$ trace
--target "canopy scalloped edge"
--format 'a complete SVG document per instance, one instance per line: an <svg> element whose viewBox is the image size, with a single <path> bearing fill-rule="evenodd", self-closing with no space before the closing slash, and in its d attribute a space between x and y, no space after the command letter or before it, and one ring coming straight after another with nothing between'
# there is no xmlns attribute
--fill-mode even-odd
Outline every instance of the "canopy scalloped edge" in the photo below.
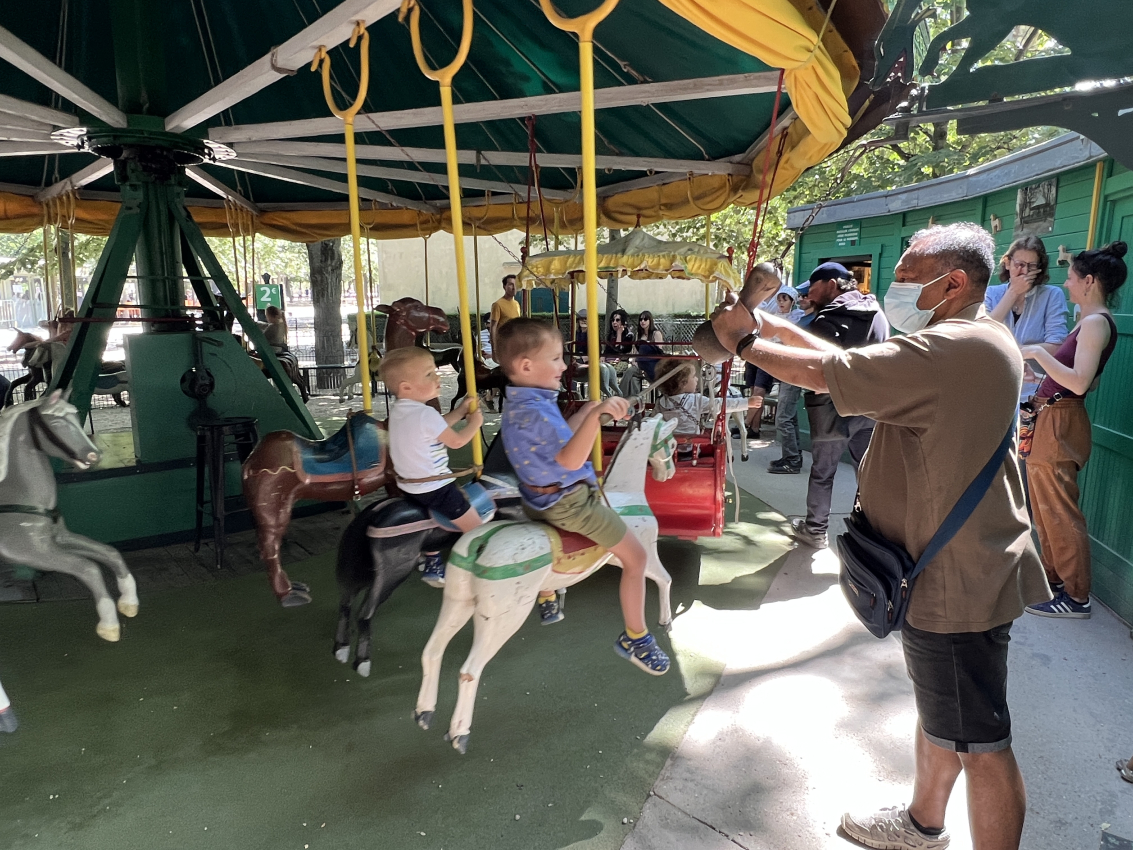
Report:
<svg viewBox="0 0 1133 850"><path fill-rule="evenodd" d="M661 0L666 6L719 39L786 71L786 89L799 116L786 130L787 137L771 191L772 197L791 185L802 173L838 148L851 124L846 97L859 81L859 67L832 23L825 29L821 44L815 43L826 14L811 0ZM763 177L761 150L755 152L750 175L700 175L651 187L631 189L599 199L599 225L616 228L699 217L737 205L755 205ZM311 242L350 234L348 209L342 209L270 211L253 218L255 232L266 237ZM419 237L453 229L450 212L428 213L405 209L362 210L362 225L369 237L384 239ZM515 201L463 208L464 225L484 235L544 226L536 203L528 213L525 205ZM28 232L44 224L44 208L31 197L0 191L0 232ZM118 211L117 202L83 199L81 189L75 207L74 230L88 235L108 235ZM545 200L547 232L572 235L582 230L582 206L577 202L554 203ZM195 206L188 201L189 212L206 235L227 237L233 233L223 206Z"/></svg>
<svg viewBox="0 0 1133 850"><path fill-rule="evenodd" d="M636 227L627 235L598 247L598 275L603 276L614 274L636 280L653 280L670 278L718 283L729 289L739 288L739 280L728 256L696 243L660 241ZM530 256L518 277L521 286L564 288L584 275L584 252L580 250L559 250Z"/></svg>

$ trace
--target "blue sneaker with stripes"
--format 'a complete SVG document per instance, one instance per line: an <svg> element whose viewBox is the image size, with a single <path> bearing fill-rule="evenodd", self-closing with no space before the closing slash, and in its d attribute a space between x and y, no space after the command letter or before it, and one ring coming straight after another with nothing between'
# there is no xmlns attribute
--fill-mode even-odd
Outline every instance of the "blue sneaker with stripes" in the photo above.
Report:
<svg viewBox="0 0 1133 850"><path fill-rule="evenodd" d="M425 560L423 573L421 580L432 587L439 588L443 588L445 583L445 562L439 553L431 553L425 555Z"/></svg>
<svg viewBox="0 0 1133 850"><path fill-rule="evenodd" d="M615 645L616 652L649 674L659 676L667 672L670 666L670 661L667 655L658 645L653 635L649 633L638 639L631 639L624 631L619 637Z"/></svg>
<svg viewBox="0 0 1133 850"><path fill-rule="evenodd" d="M1025 610L1029 613L1044 617L1057 618L1090 619L1091 615L1091 604L1089 600L1084 603L1077 602L1064 591L1060 591L1053 599L1047 602L1027 606Z"/></svg>

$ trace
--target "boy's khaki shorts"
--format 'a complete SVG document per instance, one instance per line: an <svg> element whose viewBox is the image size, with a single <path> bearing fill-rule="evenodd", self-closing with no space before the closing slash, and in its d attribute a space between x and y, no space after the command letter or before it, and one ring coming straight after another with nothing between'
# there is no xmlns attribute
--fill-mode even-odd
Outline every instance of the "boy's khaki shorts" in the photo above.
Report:
<svg viewBox="0 0 1133 850"><path fill-rule="evenodd" d="M523 508L526 514L534 520L545 522L561 529L581 534L606 549L611 549L621 541L628 530L624 521L616 512L603 502L597 489L581 484L567 491L560 500L545 510L533 508L525 502Z"/></svg>

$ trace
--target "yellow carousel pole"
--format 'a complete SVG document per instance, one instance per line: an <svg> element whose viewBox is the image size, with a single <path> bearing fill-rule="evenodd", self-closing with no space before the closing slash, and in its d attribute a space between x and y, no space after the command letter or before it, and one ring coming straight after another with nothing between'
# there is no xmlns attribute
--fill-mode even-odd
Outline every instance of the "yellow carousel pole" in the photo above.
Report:
<svg viewBox="0 0 1133 850"><path fill-rule="evenodd" d="M439 83L443 122L452 227L456 261L463 355L468 394L472 400L470 410L478 408L478 397L475 382L475 362L472 336L465 255L461 197L452 95L452 80L465 61L469 51L473 24L473 0L463 0L463 25L461 39L456 56L448 66L435 70L430 68L423 54L419 28L420 8L415 0L404 0L399 16L402 21L408 11L413 50L419 68L426 77ZM480 468L483 462L483 448L479 437L472 439L473 466Z"/></svg>
<svg viewBox="0 0 1133 850"><path fill-rule="evenodd" d="M712 310L711 301L711 290L712 282L705 280L705 316L706 320L710 318ZM711 237L712 221L711 214L707 214L705 221L705 241L706 247L711 248Z"/></svg>
<svg viewBox="0 0 1133 850"><path fill-rule="evenodd" d="M356 21L349 45L352 49L361 39L360 52L360 81L358 94L351 106L344 110L337 109L331 90L330 75L330 58L324 46L320 46L311 65L312 72L321 68L323 90L326 101L333 114L343 120L348 174L349 215L353 249L353 257L357 311L357 333L360 377L361 381L364 413L372 413L372 401L369 365L369 350L362 271L360 214L354 136L354 117L362 106L367 93L369 76L368 57L369 36L363 21Z"/></svg>
<svg viewBox="0 0 1133 850"><path fill-rule="evenodd" d="M575 33L579 42L581 105L581 138L584 238L584 257L588 314L592 314L588 333L589 387L591 401L601 400L599 332L596 323L598 312L596 159L595 139L593 56L593 33L596 26L610 14L619 0L606 0L594 11L573 19L564 18L555 10L551 0L540 0L541 7L549 21L559 29ZM595 443L592 456L595 469L601 473L602 467L601 433Z"/></svg>

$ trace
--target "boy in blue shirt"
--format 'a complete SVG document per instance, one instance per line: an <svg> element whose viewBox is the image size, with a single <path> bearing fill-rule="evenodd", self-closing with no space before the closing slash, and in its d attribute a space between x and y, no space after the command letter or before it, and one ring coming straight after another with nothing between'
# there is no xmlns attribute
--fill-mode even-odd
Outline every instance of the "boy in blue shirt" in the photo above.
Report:
<svg viewBox="0 0 1133 850"><path fill-rule="evenodd" d="M600 416L605 413L619 420L628 414L628 400L614 395L600 403L588 402L568 422L557 407L560 379L565 367L561 334L550 325L528 318L513 319L497 331L495 354L510 382L501 428L505 451L518 477L525 511L532 519L581 534L611 551L623 566L619 594L626 628L615 643L615 651L652 675L663 675L671 664L646 627L644 611L646 551L619 515L601 500L593 465L588 460L600 428ZM540 598L541 608L553 601Z"/></svg>

